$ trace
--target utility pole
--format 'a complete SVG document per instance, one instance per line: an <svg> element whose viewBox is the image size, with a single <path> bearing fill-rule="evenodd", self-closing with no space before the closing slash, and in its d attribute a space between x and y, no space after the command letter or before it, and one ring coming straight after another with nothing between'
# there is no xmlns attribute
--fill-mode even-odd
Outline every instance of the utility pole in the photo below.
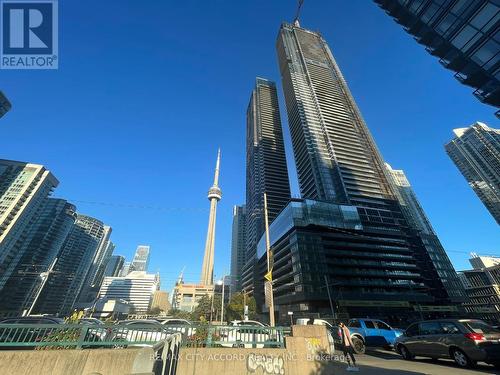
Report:
<svg viewBox="0 0 500 375"><path fill-rule="evenodd" d="M221 325L223 325L224 311L224 300L225 296L224 292L225 282L225 276L223 276L222 281L222 289L221 306Z"/></svg>
<svg viewBox="0 0 500 375"><path fill-rule="evenodd" d="M32 304L26 313L26 317L30 315L33 309L36 304L39 297L51 273L53 273L53 269L58 259L59 258L55 258L53 262L51 264L46 272L39 273L42 280L42 282L38 291L37 292Z"/></svg>
<svg viewBox="0 0 500 375"><path fill-rule="evenodd" d="M269 300L269 310L270 326L273 327L275 326L274 308L273 287L272 273L271 256L270 246L269 225L268 219L267 200L267 195L264 191L264 209L266 241L267 266L267 270L265 286L265 291L268 290Z"/></svg>

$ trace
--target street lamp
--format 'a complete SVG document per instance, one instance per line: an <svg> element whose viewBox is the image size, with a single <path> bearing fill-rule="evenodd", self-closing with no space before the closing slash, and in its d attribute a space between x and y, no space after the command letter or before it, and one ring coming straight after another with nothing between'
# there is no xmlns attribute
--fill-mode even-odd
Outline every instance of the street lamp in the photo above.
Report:
<svg viewBox="0 0 500 375"><path fill-rule="evenodd" d="M222 279L217 282L218 285L222 285L222 289L221 304L221 325L223 324L224 312L224 301L225 297L224 293L225 283L225 276L223 276Z"/></svg>

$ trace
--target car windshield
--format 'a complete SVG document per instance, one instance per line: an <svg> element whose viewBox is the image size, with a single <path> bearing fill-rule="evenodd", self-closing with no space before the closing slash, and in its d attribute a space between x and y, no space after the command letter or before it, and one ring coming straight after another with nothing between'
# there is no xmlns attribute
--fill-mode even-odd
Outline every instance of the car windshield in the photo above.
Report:
<svg viewBox="0 0 500 375"><path fill-rule="evenodd" d="M500 333L500 330L496 329L493 327L481 321L469 321L463 323L470 328L473 332L478 333L489 334L496 333Z"/></svg>

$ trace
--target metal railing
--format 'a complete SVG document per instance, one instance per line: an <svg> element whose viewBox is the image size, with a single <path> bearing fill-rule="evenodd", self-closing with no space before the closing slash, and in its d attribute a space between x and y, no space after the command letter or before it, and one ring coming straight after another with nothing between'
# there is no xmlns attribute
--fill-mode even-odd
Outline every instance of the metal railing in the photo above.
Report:
<svg viewBox="0 0 500 375"><path fill-rule="evenodd" d="M117 348L123 348L133 346L152 346L167 339L171 336L178 333L183 347L233 347L256 348L284 348L284 327L234 326L216 326L205 324L183 325L142 324L140 322L131 324L99 325L73 324L0 324L0 350L15 349L33 349L37 350L60 349Z"/></svg>
<svg viewBox="0 0 500 375"><path fill-rule="evenodd" d="M236 326L227 326L200 324L201 325L183 326L166 326L170 330L174 330L183 334L183 346L190 347L231 347L254 348L283 348L285 345L284 339L285 333L283 327Z"/></svg>

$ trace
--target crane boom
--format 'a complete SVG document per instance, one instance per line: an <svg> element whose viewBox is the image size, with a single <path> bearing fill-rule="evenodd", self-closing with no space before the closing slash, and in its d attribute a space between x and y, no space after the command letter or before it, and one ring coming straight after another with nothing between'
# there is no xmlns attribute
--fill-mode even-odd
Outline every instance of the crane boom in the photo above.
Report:
<svg viewBox="0 0 500 375"><path fill-rule="evenodd" d="M296 13L295 17L293 21L294 23L298 22L301 9L301 8L303 4L304 0L298 0L298 4Z"/></svg>

